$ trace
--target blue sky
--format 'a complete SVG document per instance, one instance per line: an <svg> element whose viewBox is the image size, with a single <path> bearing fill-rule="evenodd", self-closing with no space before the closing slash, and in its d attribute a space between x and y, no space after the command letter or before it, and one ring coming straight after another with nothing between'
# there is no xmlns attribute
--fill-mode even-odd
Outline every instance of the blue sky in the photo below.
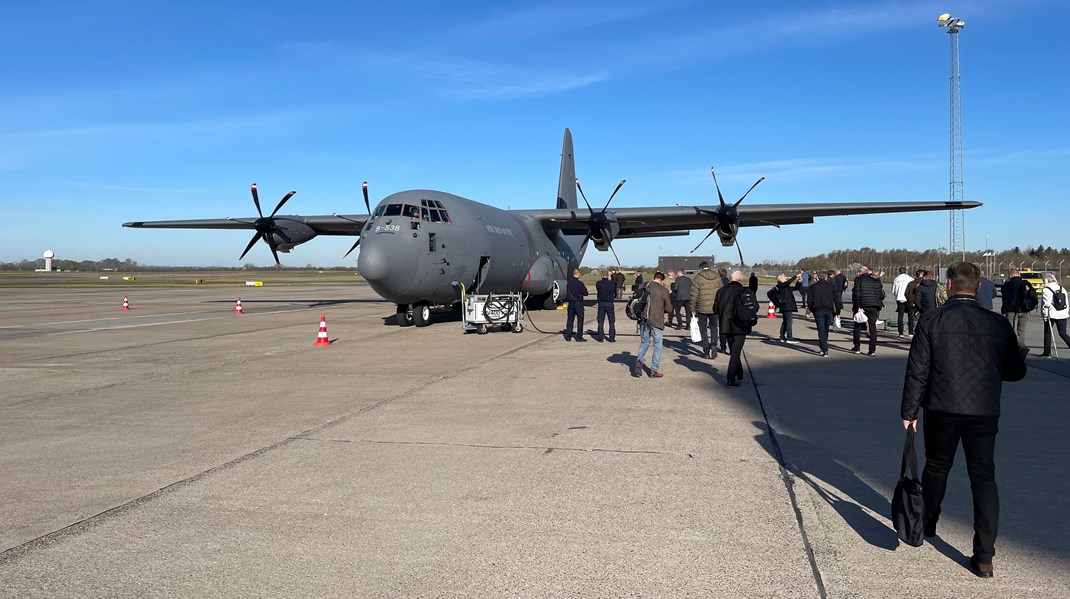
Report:
<svg viewBox="0 0 1070 599"><path fill-rule="evenodd" d="M290 188L299 191L283 212L318 214L363 212L359 183L368 179L374 202L393 191L434 188L502 207L541 208L554 206L562 130L573 131L578 174L594 204L627 177L614 206L716 203L708 166L716 165L726 198L739 197L759 175L767 177L746 203L944 200L948 198L948 35L936 25L936 15L949 11L968 22L961 36L966 198L987 204L966 214L968 248L1044 245L1069 246L1064 179L1070 160L1070 44L1061 33L1070 17L1070 4L1058 1L842 2L662 2L313 3L127 2L16 3L5 8L5 34L0 44L0 184L3 188L0 261L34 258L50 247L63 259L131 258L152 265L236 265L248 232L121 229L122 221L255 215L247 186L255 180L268 210ZM800 257L850 246L932 248L948 245L947 213L819 219L814 225L745 229L740 239L747 261ZM614 246L624 263L654 263L657 254L687 254L705 232L684 237L620 241ZM341 265L352 238L318 238L283 256L284 265ZM269 265L271 252L261 244L245 261ZM584 264L610 263L611 255L591 250ZM703 247L727 259L730 253L712 239Z"/></svg>

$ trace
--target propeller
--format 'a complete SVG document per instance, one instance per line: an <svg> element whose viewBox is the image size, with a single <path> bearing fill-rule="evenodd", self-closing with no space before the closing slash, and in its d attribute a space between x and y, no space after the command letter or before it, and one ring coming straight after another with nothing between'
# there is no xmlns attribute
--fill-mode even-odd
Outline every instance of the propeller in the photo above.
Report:
<svg viewBox="0 0 1070 599"><path fill-rule="evenodd" d="M368 187L368 182L365 180L362 184L362 191L364 200L369 218L371 216ZM360 245L361 239L359 235L357 240L343 256L345 258ZM334 213L333 216L340 218L347 221L359 224L364 224L359 221Z"/></svg>
<svg viewBox="0 0 1070 599"><path fill-rule="evenodd" d="M591 216L588 221L590 230L587 234L581 247L587 243L593 236L596 231L601 233L605 240L609 250L613 253L614 257L619 265L621 264L611 244L611 224L616 220L606 216L606 212L613 198L616 194L627 181L622 179L611 194L605 205L601 211L596 214L583 191L579 180L577 177L576 182L577 189L584 200L589 210Z"/></svg>
<svg viewBox="0 0 1070 599"><path fill-rule="evenodd" d="M710 231L690 253L694 253L710 237L719 230L727 235L731 235L740 258L740 265L744 263L742 252L739 245L737 236L739 221L738 207L747 196L765 177L760 178L744 193L742 197L733 204L727 204L724 199L717 180L714 168L711 166L711 173L718 195L719 207L713 211L696 207L697 212L708 214L714 217L715 225Z"/></svg>
<svg viewBox="0 0 1070 599"><path fill-rule="evenodd" d="M284 230L276 226L274 217L287 201L296 194L296 191L290 191L283 197L268 217L264 217L259 200L256 183L252 183L251 192L254 204L258 212L259 218L252 222L235 219L231 220L253 224L256 232L240 256L239 261L245 257L259 239L263 239L270 249L277 265L282 267L278 255L277 245L274 241L273 234L278 234L287 244L291 241Z"/></svg>

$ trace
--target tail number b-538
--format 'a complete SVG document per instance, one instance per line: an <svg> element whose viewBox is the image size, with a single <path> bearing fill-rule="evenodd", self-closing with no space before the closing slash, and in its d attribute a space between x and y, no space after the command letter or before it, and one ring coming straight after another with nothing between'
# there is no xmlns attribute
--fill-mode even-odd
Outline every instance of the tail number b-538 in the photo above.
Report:
<svg viewBox="0 0 1070 599"><path fill-rule="evenodd" d="M395 233L400 232L401 228L399 225L393 224L386 224L384 225L377 225L374 230L377 233L383 232L388 233Z"/></svg>

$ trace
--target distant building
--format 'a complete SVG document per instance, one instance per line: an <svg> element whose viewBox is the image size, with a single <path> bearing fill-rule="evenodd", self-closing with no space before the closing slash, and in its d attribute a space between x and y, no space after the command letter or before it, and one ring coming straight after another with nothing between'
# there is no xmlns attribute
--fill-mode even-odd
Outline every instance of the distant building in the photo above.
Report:
<svg viewBox="0 0 1070 599"><path fill-rule="evenodd" d="M712 267L715 262L715 256L706 256L687 255L683 256L659 256L658 261L658 270L667 274L671 270L675 272L677 270L683 270L688 273L700 271L699 264L704 261L708 261Z"/></svg>
<svg viewBox="0 0 1070 599"><path fill-rule="evenodd" d="M55 255L52 250L45 250L43 254L44 264L44 268L40 269L35 269L36 272L53 272L53 266L52 262Z"/></svg>

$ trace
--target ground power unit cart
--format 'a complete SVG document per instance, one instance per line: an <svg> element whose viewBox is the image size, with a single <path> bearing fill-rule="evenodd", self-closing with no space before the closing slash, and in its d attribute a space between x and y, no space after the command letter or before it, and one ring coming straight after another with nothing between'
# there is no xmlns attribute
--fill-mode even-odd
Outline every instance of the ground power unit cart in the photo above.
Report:
<svg viewBox="0 0 1070 599"><path fill-rule="evenodd" d="M523 332L524 294L520 293L490 294L466 294L462 286L462 330L464 334L474 331L481 335L485 334L495 327L503 331L511 330L515 333Z"/></svg>

